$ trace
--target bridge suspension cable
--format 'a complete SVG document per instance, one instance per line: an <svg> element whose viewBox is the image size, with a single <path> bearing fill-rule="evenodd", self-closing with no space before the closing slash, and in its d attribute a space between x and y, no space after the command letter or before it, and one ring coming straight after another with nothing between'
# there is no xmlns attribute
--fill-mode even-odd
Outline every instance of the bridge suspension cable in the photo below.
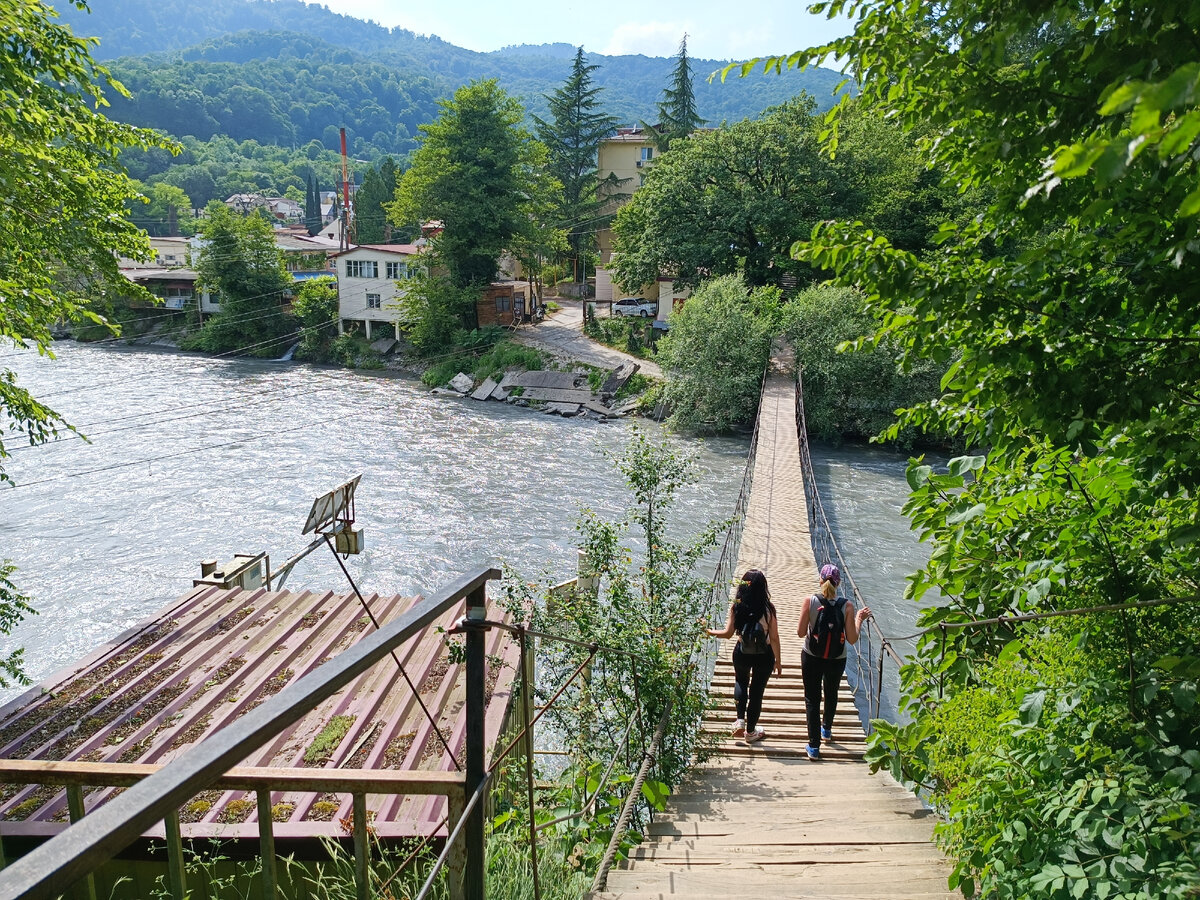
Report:
<svg viewBox="0 0 1200 900"><path fill-rule="evenodd" d="M802 375L798 366L796 372L796 422L812 544L818 566L835 560L858 608L867 605L840 550L824 509L816 483L808 440L804 407ZM862 635L866 637L865 648L861 639L853 653L856 676L853 686L855 693L865 692L867 714L864 729L867 734L871 733L870 719L879 718L882 700L884 661L890 657L898 667L904 665L904 659L895 651L890 640L882 631L872 614L866 621Z"/></svg>

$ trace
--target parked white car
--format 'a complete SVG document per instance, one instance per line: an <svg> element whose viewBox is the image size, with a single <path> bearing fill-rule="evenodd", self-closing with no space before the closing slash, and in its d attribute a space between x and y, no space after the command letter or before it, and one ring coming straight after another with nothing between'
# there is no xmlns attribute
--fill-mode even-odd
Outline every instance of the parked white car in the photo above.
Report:
<svg viewBox="0 0 1200 900"><path fill-rule="evenodd" d="M657 314L657 303L640 297L627 297L613 302L612 312L613 316L629 316L652 317Z"/></svg>

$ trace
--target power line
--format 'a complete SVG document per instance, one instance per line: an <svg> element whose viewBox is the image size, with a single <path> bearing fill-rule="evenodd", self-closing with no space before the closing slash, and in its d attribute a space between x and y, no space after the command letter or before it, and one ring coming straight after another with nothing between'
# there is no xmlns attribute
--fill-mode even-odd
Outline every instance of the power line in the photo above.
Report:
<svg viewBox="0 0 1200 900"><path fill-rule="evenodd" d="M269 394L287 393L287 397L269 396L256 402L219 401L213 404L203 403L185 405L175 409L182 409L202 405L207 408L197 412L96 431L86 435L73 430L69 435L44 443L13 448L9 454L37 449L46 452L53 449L61 450L76 446L70 435L90 445L94 437L131 430L138 430L167 423L209 416L216 411L235 409L248 409L287 399L321 393L326 393L336 389L332 386L297 392L287 386L264 393ZM139 418L173 411L171 409L138 414ZM111 421L119 421L132 417L122 417ZM78 430L89 426L77 425ZM107 424L103 421L89 424Z"/></svg>
<svg viewBox="0 0 1200 900"><path fill-rule="evenodd" d="M10 483L10 489L14 490L57 481L155 462L210 450L250 443L261 439L261 434L255 434L245 438L231 441L216 443L152 457L133 460L92 469L75 472L29 482ZM343 414L337 416L284 429L279 429L271 433L277 435L318 426L346 418Z"/></svg>

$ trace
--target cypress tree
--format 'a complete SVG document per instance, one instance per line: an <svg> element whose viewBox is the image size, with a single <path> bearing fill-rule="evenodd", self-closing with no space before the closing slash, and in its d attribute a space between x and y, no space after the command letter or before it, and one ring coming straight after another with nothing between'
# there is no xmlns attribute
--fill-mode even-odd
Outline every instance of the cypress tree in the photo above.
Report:
<svg viewBox="0 0 1200 900"><path fill-rule="evenodd" d="M317 234L320 230L322 223L319 191L314 176L310 173L308 178L305 205L305 222L309 236Z"/></svg>
<svg viewBox="0 0 1200 900"><path fill-rule="evenodd" d="M650 133L657 149L661 152L666 152L674 142L687 137L706 121L699 116L695 100L690 60L687 54L686 33L680 43L677 61L672 73L670 86L663 91L663 100L658 105L659 121L656 126L642 126Z"/></svg>
<svg viewBox="0 0 1200 900"><path fill-rule="evenodd" d="M602 204L597 195L597 153L601 141L615 130L618 120L598 110L600 89L593 86L591 74L599 66L585 63L583 49L578 47L570 75L561 87L546 98L553 118L550 123L534 116L538 137L549 151L549 172L562 183L563 189L558 211L572 259L579 262L594 245L594 234L598 226L597 215ZM586 278L585 265L575 265L575 279L581 282Z"/></svg>

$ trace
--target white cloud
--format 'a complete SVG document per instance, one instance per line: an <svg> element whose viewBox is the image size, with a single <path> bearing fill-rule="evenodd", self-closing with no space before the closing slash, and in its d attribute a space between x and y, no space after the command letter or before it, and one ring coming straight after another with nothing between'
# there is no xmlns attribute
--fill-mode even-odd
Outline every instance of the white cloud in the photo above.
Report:
<svg viewBox="0 0 1200 900"><path fill-rule="evenodd" d="M598 52L607 55L628 55L641 54L649 56L668 57L676 54L681 39L688 30L687 24L679 22L630 22L619 25L614 29L607 45Z"/></svg>

